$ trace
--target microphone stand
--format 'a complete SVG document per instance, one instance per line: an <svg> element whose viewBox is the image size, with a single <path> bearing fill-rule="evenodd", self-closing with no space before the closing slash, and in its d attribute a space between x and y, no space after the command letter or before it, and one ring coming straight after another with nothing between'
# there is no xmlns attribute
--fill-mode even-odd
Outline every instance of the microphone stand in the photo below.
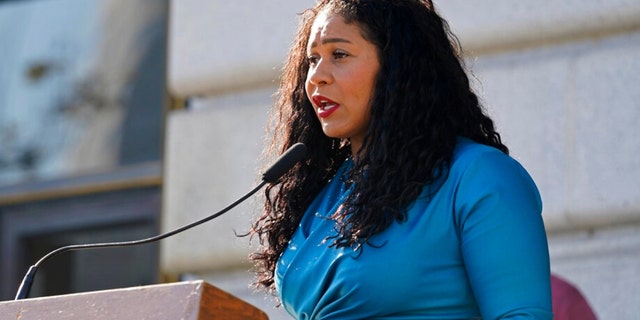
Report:
<svg viewBox="0 0 640 320"><path fill-rule="evenodd" d="M50 252L44 256L29 268L20 285L14 300L20 300L28 297L37 270L41 264L52 257L65 252L75 250L114 247L121 247L139 245L158 241L194 227L211 220L227 212L254 194L264 186L268 182L262 181L258 186L222 210L209 216L179 228L162 234L147 238L138 240L118 242L113 242L86 244L80 244L64 246Z"/></svg>
<svg viewBox="0 0 640 320"><path fill-rule="evenodd" d="M38 269L45 261L54 256L67 251L84 249L88 249L131 246L155 242L192 228L215 218L227 212L254 194L259 190L267 183L274 183L285 173L306 155L306 147L301 143L295 144L284 153L280 157L263 175L261 183L237 200L223 209L209 216L174 230L158 235L144 239L129 241L70 245L61 247L50 252L44 256L28 269L19 287L14 300L20 300L28 297L36 273Z"/></svg>

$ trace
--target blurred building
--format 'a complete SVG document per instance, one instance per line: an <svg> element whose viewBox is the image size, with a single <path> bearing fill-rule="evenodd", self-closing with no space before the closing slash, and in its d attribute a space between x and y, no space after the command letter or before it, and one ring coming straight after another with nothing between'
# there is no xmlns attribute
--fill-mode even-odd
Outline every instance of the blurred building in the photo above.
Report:
<svg viewBox="0 0 640 320"><path fill-rule="evenodd" d="M640 68L640 2L631 0L537 1L503 1L435 0L465 49L468 65L476 77L475 86L513 154L531 173L542 193L553 271L577 286L601 319L634 319L640 311L640 165L639 91L635 88ZM65 203L79 212L113 214L126 207L125 217L148 210L133 204L118 206L117 202L144 190L150 193L139 196L150 200L145 232L168 231L206 216L228 205L256 185L267 116L277 84L278 74L297 25L298 13L313 4L313 0L227 1L205 0L172 0L164 17L168 19L166 63L148 66L140 62L141 75L164 81L164 66L172 106L163 114L164 101L134 103L156 109L136 110L129 123L140 131L129 138L149 129L158 148L133 158L122 159L126 142L110 143L126 135L124 120L105 115L102 126L85 124L85 131L78 129L54 150L68 145L64 160L51 161L50 167L15 173L15 168L37 164L34 148L11 147L19 151L0 151L0 177L11 184L0 188L1 248L11 252L2 256L3 281L8 267L19 275L35 258L47 251L51 238L22 231L6 241L4 230L30 230L30 223L57 225L70 218L51 215L53 203ZM160 282L197 278L206 280L264 309L272 319L288 319L264 293L253 293L249 286L252 280L248 258L252 245L247 238L236 236L246 231L261 206L251 200L214 221L161 242L155 253L158 262L145 275L157 275ZM6 116L27 119L18 109L23 100L5 98L19 93L5 85L13 62L0 64L0 142L5 150L5 139L16 142L15 125L4 126ZM51 49L52 59L40 59L20 77L55 89L46 80L57 76L56 85L73 79L70 75L58 75L55 62L68 55L69 49ZM66 0L0 2L0 39L5 48L5 27L23 21L6 12L21 6L83 2ZM74 149L82 145L82 132L94 132L96 143L89 143L97 158L93 162L73 161ZM33 115L19 125L38 128L40 137L53 137L45 126L66 122L60 119L38 120L47 115ZM97 3L137 7L141 11L124 10L133 17L143 17L151 1L102 0ZM89 228L73 229L84 236L70 239L82 243L90 236L123 238L114 231L100 233L96 223ZM81 200L100 196L105 188L114 200L97 211ZM22 213L9 216L14 210L37 210L39 215L27 222L14 222ZM163 87L149 87L147 99L162 99ZM165 123L142 128L135 124L156 116ZM0 55L4 59L21 59L28 47L8 58L5 49ZM58 196L54 190L67 190L67 184L82 186ZM107 61L116 53L98 53L99 61ZM91 33L91 27L80 28L62 32ZM74 91L59 90L58 100ZM109 12L98 7L86 10L93 12ZM114 34L133 36L119 28ZM96 180L113 187L100 188ZM14 142L11 146L38 145ZM151 64L152 55L140 60ZM144 3L145 10L130 3ZM140 144L129 151L142 151ZM98 31L86 37L97 39Z"/></svg>
<svg viewBox="0 0 640 320"><path fill-rule="evenodd" d="M50 250L70 244L129 240L158 234L160 220L163 135L166 100L166 44L168 0L33 0L33 1L0 1L0 147L0 300L12 299L27 268ZM159 280L158 244L131 248L67 253L53 258L45 263L36 276L31 297L155 283Z"/></svg>

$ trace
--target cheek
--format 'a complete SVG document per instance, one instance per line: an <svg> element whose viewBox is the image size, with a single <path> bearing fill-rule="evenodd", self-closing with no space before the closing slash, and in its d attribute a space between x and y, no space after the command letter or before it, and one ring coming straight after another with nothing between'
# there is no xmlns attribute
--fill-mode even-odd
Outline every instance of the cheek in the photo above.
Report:
<svg viewBox="0 0 640 320"><path fill-rule="evenodd" d="M374 81L367 77L361 79L356 83L358 90L357 88L357 92L354 92L354 95L357 95L359 101L364 105L363 108L369 109L371 101L373 97L374 90Z"/></svg>
<svg viewBox="0 0 640 320"><path fill-rule="evenodd" d="M313 87L310 82L308 78L306 78L304 86L306 95L309 100L310 102L311 100L311 96L313 92Z"/></svg>
<svg viewBox="0 0 640 320"><path fill-rule="evenodd" d="M374 89L376 74L377 76L377 68L371 69L370 65L361 66L361 67L358 71L353 73L349 78L350 86L356 90L358 95L361 99L366 99L370 97L375 89Z"/></svg>

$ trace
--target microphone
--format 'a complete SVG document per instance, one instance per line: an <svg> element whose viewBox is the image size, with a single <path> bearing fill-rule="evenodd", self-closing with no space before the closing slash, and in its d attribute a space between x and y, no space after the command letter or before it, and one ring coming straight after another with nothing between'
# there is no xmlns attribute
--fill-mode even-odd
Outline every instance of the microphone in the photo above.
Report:
<svg viewBox="0 0 640 320"><path fill-rule="evenodd" d="M20 285L14 300L20 300L28 297L37 270L42 263L56 255L68 251L75 250L114 247L118 247L131 246L155 242L192 228L220 216L236 206L254 194L263 187L266 183L276 183L278 179L306 156L307 149L305 145L301 143L296 143L286 151L263 173L261 183L246 194L225 208L207 217L171 231L148 238L130 241L101 243L70 245L58 248L50 252L44 256L29 268Z"/></svg>

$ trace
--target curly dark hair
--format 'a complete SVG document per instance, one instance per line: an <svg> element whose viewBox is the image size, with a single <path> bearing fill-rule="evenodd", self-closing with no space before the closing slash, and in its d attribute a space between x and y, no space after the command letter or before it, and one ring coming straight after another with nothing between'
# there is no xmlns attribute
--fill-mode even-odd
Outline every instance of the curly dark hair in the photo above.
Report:
<svg viewBox="0 0 640 320"><path fill-rule="evenodd" d="M380 64L371 104L371 120L348 180L355 187L341 210L335 214L337 234L332 245L339 247L353 247L360 250L370 237L384 230L393 223L406 220L406 209L419 195L425 186L432 184L446 174L458 136L465 137L508 153L490 118L485 114L476 94L472 91L462 58L458 40L450 31L447 23L436 11L432 2L423 0L319 0L315 7L304 12L296 37L284 66L279 90L269 126L273 138L266 148L266 154L279 154L297 142L305 143L309 150L308 160L298 164L277 183L268 185L265 192L264 213L253 223L251 233L259 237L261 247L250 257L257 263L258 285L273 289L275 267L307 208L321 189L332 177L351 152L348 139L329 138L323 132L313 108L305 92L305 82L309 65L306 58L306 48L312 24L319 11L326 10L342 16L346 23L358 25L364 38L376 46Z"/></svg>

